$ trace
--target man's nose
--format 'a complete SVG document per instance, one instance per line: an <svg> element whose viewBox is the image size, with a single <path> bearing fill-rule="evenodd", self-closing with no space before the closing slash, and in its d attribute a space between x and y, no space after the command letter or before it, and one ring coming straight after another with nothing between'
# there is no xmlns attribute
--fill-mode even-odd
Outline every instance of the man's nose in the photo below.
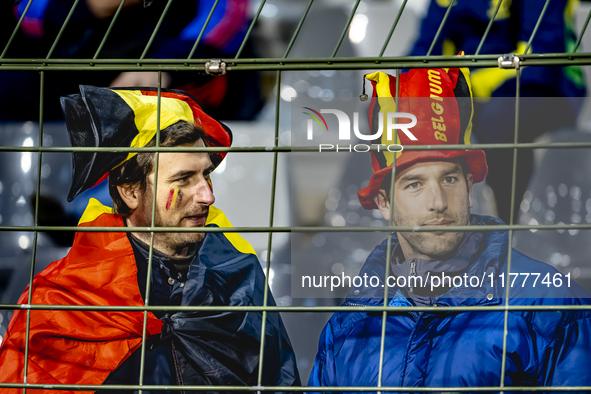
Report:
<svg viewBox="0 0 591 394"><path fill-rule="evenodd" d="M439 183L435 185L431 185L428 189L427 194L428 192L427 199L427 209L430 211L442 212L446 210L448 205L447 197L443 188Z"/></svg>
<svg viewBox="0 0 591 394"><path fill-rule="evenodd" d="M197 183L195 192L194 197L196 203L207 206L212 205L215 201L215 197L214 197L212 185L210 180L203 178Z"/></svg>

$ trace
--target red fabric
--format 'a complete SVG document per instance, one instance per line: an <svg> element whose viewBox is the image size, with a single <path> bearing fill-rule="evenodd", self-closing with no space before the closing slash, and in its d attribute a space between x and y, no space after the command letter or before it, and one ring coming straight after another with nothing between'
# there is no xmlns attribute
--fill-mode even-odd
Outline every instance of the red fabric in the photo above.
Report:
<svg viewBox="0 0 591 394"><path fill-rule="evenodd" d="M214 109L219 108L226 95L229 86L228 81L228 76L226 73L225 75L217 76L204 84L199 85L194 82L188 83L175 88L186 92L198 99L200 103L209 108Z"/></svg>
<svg viewBox="0 0 591 394"><path fill-rule="evenodd" d="M457 68L447 70L439 69L414 69L406 73L400 74L399 91L398 101L396 111L410 113L416 116L417 124L408 130L418 139L413 141L403 132L399 129L397 134L402 145L432 145L463 144L463 134L461 129L460 112L454 91L461 71ZM429 151L403 151L396 160L397 169L407 167L419 161L432 160L441 160L464 157L468 168L468 172L472 173L475 183L483 181L488 171L484 150L448 150L436 151ZM385 166L386 162L383 153L372 151L372 169L374 173L371 178L368 186L358 192L359 201L366 210L378 208L373 200L377 193L385 176L390 173L392 166ZM369 128L373 131L372 124L374 107L379 104L376 86L376 82L372 81L373 89L373 98L369 108ZM389 75L390 94L396 98L396 77ZM435 126L440 127L444 130L443 134L439 133ZM434 105L437 110L440 114L435 114ZM441 118L443 122L433 122ZM400 123L409 123L406 119Z"/></svg>
<svg viewBox="0 0 591 394"><path fill-rule="evenodd" d="M398 135L403 145L419 145L428 144L439 145L445 143L435 137L432 119L435 115L431 106L432 102L442 106L446 129L447 144L464 143L459 141L460 129L460 118L458 105L453 90L457 81L457 74L453 74L451 68L449 74L441 69L414 69L407 73L400 74L400 86L399 99L397 111L411 113L417 117L417 125L411 129L412 134L419 140L413 141L404 133L399 130ZM441 85L434 85L429 79L428 73L437 73L440 78ZM396 90L396 77L390 77L390 89L394 98ZM445 98L440 101L429 98L434 89L437 93L441 88L441 93L436 96ZM433 81L439 81L433 77Z"/></svg>
<svg viewBox="0 0 591 394"><path fill-rule="evenodd" d="M109 374L114 370L135 350L141 345L144 312L63 311L31 310L29 356L27 382L49 384L102 384ZM137 269L132 248L124 232L110 233L78 232L75 237L74 244L67 256L51 264L34 278L32 304L59 305L144 306L137 282ZM22 383L23 379L26 332L26 310L15 310L0 349L0 383ZM119 215L103 214L93 221L80 226L123 227L123 222ZM150 312L148 312L147 336L159 334L163 323ZM28 302L28 287L19 300L20 305ZM1 393L21 393L23 389L0 389ZM31 390L48 394L56 392L51 390Z"/></svg>
<svg viewBox="0 0 591 394"><path fill-rule="evenodd" d="M92 188L98 185L104 181L108 179L109 175L109 172L106 172L95 184L90 187L91 188Z"/></svg>

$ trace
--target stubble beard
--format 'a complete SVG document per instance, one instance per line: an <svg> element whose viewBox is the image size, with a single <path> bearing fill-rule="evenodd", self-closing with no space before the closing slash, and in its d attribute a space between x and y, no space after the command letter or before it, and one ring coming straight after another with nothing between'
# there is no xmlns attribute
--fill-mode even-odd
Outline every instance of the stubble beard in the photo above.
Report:
<svg viewBox="0 0 591 394"><path fill-rule="evenodd" d="M464 236L464 231L439 231L437 232L397 232L398 236L404 239L412 249L414 253L426 256L433 260L446 260L452 257L455 253ZM470 210L467 198L463 203L460 213L452 217L444 214L436 215L418 220L414 220L406 218L394 207L393 214L393 221L396 226L417 226L430 220L443 218L453 220L455 225L465 225L469 224Z"/></svg>
<svg viewBox="0 0 591 394"><path fill-rule="evenodd" d="M181 254L185 248L191 249L194 244L203 240L205 233L201 232L154 232L154 248L168 255ZM138 226L151 227L152 219L152 195L151 188L148 186L145 194L147 202L143 214L139 219ZM157 208L154 213L154 227L181 227L179 217L182 221L182 216L172 215L165 221ZM150 233L146 233L142 232L137 234L140 239L149 245L150 239Z"/></svg>

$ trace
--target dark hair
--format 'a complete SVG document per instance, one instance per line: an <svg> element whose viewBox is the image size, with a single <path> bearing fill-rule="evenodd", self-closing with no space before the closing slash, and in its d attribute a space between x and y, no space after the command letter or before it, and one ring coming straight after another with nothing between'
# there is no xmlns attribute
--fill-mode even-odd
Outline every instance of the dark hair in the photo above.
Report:
<svg viewBox="0 0 591 394"><path fill-rule="evenodd" d="M391 176L389 172L385 177L382 184L380 188L385 190L388 199L390 198L391 184ZM464 178L467 179L468 171L467 163L466 162L464 158L465 157L460 156L460 157L455 158L459 163L461 167ZM448 159L450 160L445 160L448 161L452 161L455 159ZM401 170L397 169L397 172Z"/></svg>
<svg viewBox="0 0 591 394"><path fill-rule="evenodd" d="M130 215L130 210L121 197L116 186L129 185L138 185L139 191L144 192L146 189L148 175L154 170L154 152L141 152L109 172L109 192L113 202L113 209L115 213L125 215ZM206 143L206 134L200 127L193 123L182 120L160 131L160 147L172 147L195 142L202 140ZM152 147L156 146L156 136L154 136L144 147ZM219 156L210 151L210 158L214 164L219 161Z"/></svg>

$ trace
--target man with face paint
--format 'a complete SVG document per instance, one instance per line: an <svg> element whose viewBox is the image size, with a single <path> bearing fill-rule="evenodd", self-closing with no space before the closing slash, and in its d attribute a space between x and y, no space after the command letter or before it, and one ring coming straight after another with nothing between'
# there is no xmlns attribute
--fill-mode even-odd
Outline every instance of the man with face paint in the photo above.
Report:
<svg viewBox="0 0 591 394"><path fill-rule="evenodd" d="M154 211L154 224L158 227L204 227L208 216L209 208L215 200L209 174L217 167L213 163L218 155L211 155L206 152L163 152L159 155L158 178L156 204ZM116 210L126 215L128 225L134 227L146 227L151 226L154 195L154 186L155 172L151 161L143 162L139 159L135 161L131 160L111 172L109 183ZM154 248L179 261L187 258L191 259L195 248L204 237L204 232L167 232L154 234ZM165 129L163 133L163 146L170 145L168 141L170 135L185 135L187 139L199 138L194 141L176 145L183 148L192 148L205 147L206 136L194 125L181 120L172 126L173 133ZM145 181L143 188L140 181L131 182L124 173L140 174ZM132 233L138 239L147 244L151 241L149 233Z"/></svg>
<svg viewBox="0 0 591 394"><path fill-rule="evenodd" d="M75 151L73 155L73 182L68 201L108 177L113 208L105 207L92 198L79 223L79 227L135 227L172 228L180 231L154 231L78 232L72 248L66 257L55 262L34 278L31 304L141 307L145 305L166 307L146 312L134 310L111 311L31 310L28 336L26 313L14 312L0 351L0 382L58 384L139 384L144 326L146 333L142 384L171 385L253 386L257 384L259 368L263 367L262 384L276 386L301 385L294 354L280 316L269 312L266 317L264 359L260 367L260 344L263 316L261 312L235 312L219 310L220 306L263 306L265 277L253 248L236 233L206 232L198 230L204 227L232 227L223 212L213 206L215 200L210 175L225 157L225 152L198 151L205 147L230 147L232 138L231 130L205 113L195 99L182 91L161 91L161 98L155 89L111 89L81 86L79 94L62 97L62 105L72 146L149 148L157 146L165 148L176 147L180 151L144 152ZM212 307L205 310L174 310L179 306ZM28 289L18 302L28 303ZM269 291L267 305L276 305ZM23 376L25 361L28 367L27 378Z"/></svg>

